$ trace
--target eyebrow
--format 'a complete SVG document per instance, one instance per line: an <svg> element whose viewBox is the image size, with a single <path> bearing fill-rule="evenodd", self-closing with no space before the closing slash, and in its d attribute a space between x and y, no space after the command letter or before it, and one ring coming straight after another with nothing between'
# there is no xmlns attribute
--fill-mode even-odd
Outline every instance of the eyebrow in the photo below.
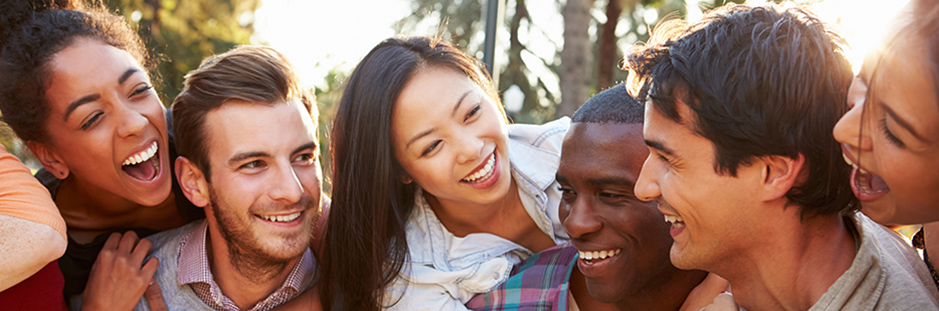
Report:
<svg viewBox="0 0 939 311"><path fill-rule="evenodd" d="M628 179L620 177L601 177L599 178L593 178L587 179L587 183L593 185L617 185L626 186L630 187L630 189L634 186L634 182Z"/></svg>
<svg viewBox="0 0 939 311"><path fill-rule="evenodd" d="M675 156L675 152L671 149L665 146L664 145L663 143L651 140L646 139L644 141L646 145L663 153L670 156Z"/></svg>
<svg viewBox="0 0 939 311"><path fill-rule="evenodd" d="M228 160L228 166L234 166L238 164L238 163L247 159L254 158L271 157L270 153L264 152L257 151L259 152L245 152L237 154L232 157ZM300 146L294 149L291 154L295 154L307 149L318 150L317 142L311 141Z"/></svg>
<svg viewBox="0 0 939 311"><path fill-rule="evenodd" d="M924 142L928 141L922 136L914 130L913 126L903 119L898 116L889 106L881 104L880 106L884 109L887 114L900 126L904 128L913 136L919 140Z"/></svg>
<svg viewBox="0 0 939 311"><path fill-rule="evenodd" d="M246 152L240 153L235 155L228 160L228 166L236 166L240 162L250 158L254 158L271 157L267 152Z"/></svg>
<svg viewBox="0 0 939 311"><path fill-rule="evenodd" d="M67 108L64 115L63 121L67 121L71 114L80 106L94 101L100 99L100 94L91 94L83 97L71 103ZM120 76L118 80L118 84L123 84L131 76L135 73L141 71L136 68L129 68Z"/></svg>
<svg viewBox="0 0 939 311"><path fill-rule="evenodd" d="M405 149L410 148L408 147L416 141L430 134L438 128L435 127L420 133L416 135L407 142Z"/></svg>
<svg viewBox="0 0 939 311"><path fill-rule="evenodd" d="M319 150L318 149L318 145L316 141L311 141L311 142L304 144L297 148L291 154L295 154L307 149Z"/></svg>
<svg viewBox="0 0 939 311"><path fill-rule="evenodd" d="M406 144L405 148L407 148L416 141L430 134L438 128L434 127L426 131L421 132L416 135L409 140ZM473 90L468 90L459 98L454 107L451 113L451 117L453 117L459 109L463 101Z"/></svg>

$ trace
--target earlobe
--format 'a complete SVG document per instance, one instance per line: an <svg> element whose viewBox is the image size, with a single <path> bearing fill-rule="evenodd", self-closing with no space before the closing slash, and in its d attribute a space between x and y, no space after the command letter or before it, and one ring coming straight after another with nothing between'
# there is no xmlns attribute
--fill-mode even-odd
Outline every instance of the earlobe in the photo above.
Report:
<svg viewBox="0 0 939 311"><path fill-rule="evenodd" d="M205 176L197 166L187 158L180 156L175 160L175 174L181 189L186 197L196 206L205 208L210 201L207 183Z"/></svg>
<svg viewBox="0 0 939 311"><path fill-rule="evenodd" d="M54 175L58 179L63 180L67 178L70 172L68 165L66 164L64 160L55 149L46 144L35 141L28 141L27 146L40 162L45 169Z"/></svg>
<svg viewBox="0 0 939 311"><path fill-rule="evenodd" d="M763 188L768 189L766 199L776 199L784 196L800 179L805 160L803 155L799 154L796 158L775 155L763 157L760 162L765 166L762 174Z"/></svg>
<svg viewBox="0 0 939 311"><path fill-rule="evenodd" d="M413 180L409 175L405 174L401 176L401 179L402 183L407 184L409 184L413 182Z"/></svg>

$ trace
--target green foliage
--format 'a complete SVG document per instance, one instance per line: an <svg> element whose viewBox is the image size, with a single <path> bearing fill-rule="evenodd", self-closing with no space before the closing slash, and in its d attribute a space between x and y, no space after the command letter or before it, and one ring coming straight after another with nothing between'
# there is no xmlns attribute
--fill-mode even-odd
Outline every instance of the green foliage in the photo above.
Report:
<svg viewBox="0 0 939 311"><path fill-rule="evenodd" d="M138 32L151 52L151 59L156 68L152 72L165 105L169 106L180 91L186 73L191 70L197 68L205 57L226 51L238 45L248 43L253 32L253 13L261 4L260 0L112 0L108 4L111 9L123 15L128 22L138 27Z"/></svg>
<svg viewBox="0 0 939 311"><path fill-rule="evenodd" d="M319 112L318 125L320 144L320 152L322 161L321 166L323 170L325 182L322 183L323 191L328 194L331 194L331 174L332 162L331 155L328 151L329 134L328 129L332 128L332 121L335 117L342 94L343 87L347 77L347 73L333 68L324 79L326 83L326 87L317 87L312 91L316 98L317 107Z"/></svg>

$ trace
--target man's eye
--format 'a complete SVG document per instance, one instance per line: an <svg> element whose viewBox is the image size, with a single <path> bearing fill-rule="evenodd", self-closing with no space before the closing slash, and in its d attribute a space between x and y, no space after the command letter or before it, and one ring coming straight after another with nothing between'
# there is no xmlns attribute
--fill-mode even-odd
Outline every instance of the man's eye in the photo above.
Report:
<svg viewBox="0 0 939 311"><path fill-rule="evenodd" d="M264 166L264 162L257 160L249 162L248 162L244 164L239 167L241 169L251 169L260 168Z"/></svg>
<svg viewBox="0 0 939 311"><path fill-rule="evenodd" d="M299 162L307 164L311 164L311 163L315 162L316 158L314 154L306 153L308 154L303 154L299 155L295 158L295 162Z"/></svg>
<svg viewBox="0 0 939 311"><path fill-rule="evenodd" d="M576 192L571 188L566 187L558 185L558 189L561 193L562 197L563 200L567 202L572 202L575 197L576 199Z"/></svg>

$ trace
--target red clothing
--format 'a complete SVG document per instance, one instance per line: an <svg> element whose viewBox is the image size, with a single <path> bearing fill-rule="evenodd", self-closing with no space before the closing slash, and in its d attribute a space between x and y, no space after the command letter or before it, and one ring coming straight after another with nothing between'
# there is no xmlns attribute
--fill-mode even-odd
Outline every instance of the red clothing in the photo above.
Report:
<svg viewBox="0 0 939 311"><path fill-rule="evenodd" d="M64 277L59 269L57 261L53 261L32 276L10 288L4 291L0 292L0 304L3 310L57 310L55 311L67 310L62 290L64 286Z"/></svg>

